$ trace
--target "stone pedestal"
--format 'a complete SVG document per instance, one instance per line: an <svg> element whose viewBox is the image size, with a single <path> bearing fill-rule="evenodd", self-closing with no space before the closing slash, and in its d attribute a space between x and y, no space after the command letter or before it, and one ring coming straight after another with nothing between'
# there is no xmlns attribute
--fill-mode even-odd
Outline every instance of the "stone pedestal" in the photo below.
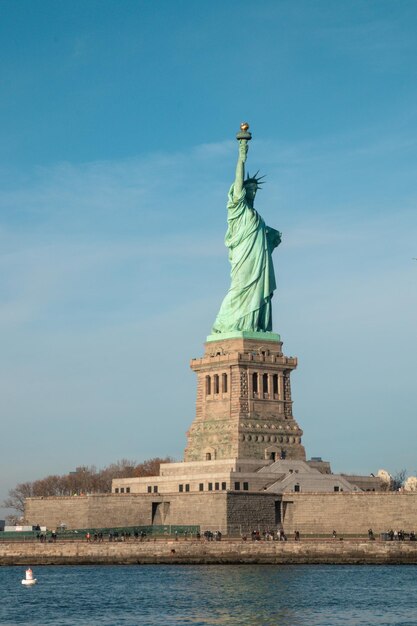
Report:
<svg viewBox="0 0 417 626"><path fill-rule="evenodd" d="M190 365L197 375L196 417L187 434L187 445L184 457L185 462L228 459L244 459L277 460L281 458L305 460L305 451L301 443L302 432L292 414L290 374L297 367L297 358L283 356L280 336L274 333L233 332L226 335L210 335L205 345L205 355L201 358L192 360Z"/></svg>

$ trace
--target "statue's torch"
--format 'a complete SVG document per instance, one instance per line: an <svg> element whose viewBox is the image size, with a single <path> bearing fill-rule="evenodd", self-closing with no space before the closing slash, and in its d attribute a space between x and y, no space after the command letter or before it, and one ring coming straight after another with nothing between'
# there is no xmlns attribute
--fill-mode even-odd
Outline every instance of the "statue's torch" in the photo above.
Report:
<svg viewBox="0 0 417 626"><path fill-rule="evenodd" d="M238 141L243 140L249 141L252 137L251 133L249 131L249 124L246 122L242 122L240 126L240 130L236 135L236 137Z"/></svg>

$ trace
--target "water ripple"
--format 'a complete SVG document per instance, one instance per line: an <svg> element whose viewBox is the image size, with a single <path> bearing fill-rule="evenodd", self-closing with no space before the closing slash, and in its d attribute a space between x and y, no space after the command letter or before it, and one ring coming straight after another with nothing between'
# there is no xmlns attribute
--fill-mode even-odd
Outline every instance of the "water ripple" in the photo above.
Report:
<svg viewBox="0 0 417 626"><path fill-rule="evenodd" d="M37 626L250 626L417 626L417 566L260 566L252 565L230 566L157 566L45 566L36 568L37 585L27 589L19 583L24 576L24 567L0 567L0 623L4 626L30 625Z"/></svg>

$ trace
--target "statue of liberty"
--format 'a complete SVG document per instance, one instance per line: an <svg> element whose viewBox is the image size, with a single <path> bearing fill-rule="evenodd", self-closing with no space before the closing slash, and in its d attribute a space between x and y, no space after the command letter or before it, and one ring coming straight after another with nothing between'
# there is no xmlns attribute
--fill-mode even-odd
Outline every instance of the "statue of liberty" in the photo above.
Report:
<svg viewBox="0 0 417 626"><path fill-rule="evenodd" d="M248 172L245 180L245 165L248 149L248 142L251 138L248 123L243 123L237 137L239 144L239 152L235 180L229 191L227 207L228 213L228 227L225 238L225 244L229 250L229 258L231 265L231 285L223 301L213 327L212 333L227 333L233 331L272 332L272 318L271 301L276 284L271 252L281 243L281 233L267 226L254 207L255 196L262 183L262 177L258 177L258 173L251 177Z"/></svg>

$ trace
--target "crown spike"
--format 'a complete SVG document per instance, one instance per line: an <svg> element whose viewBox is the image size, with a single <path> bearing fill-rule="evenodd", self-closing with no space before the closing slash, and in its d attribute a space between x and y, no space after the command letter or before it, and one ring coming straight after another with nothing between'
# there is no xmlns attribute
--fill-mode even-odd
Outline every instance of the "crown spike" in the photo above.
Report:
<svg viewBox="0 0 417 626"><path fill-rule="evenodd" d="M245 182L252 182L258 187L259 187L265 182L264 180L266 175L262 175L258 177L259 171L260 170L258 170L255 175L251 176L248 171L246 177Z"/></svg>

